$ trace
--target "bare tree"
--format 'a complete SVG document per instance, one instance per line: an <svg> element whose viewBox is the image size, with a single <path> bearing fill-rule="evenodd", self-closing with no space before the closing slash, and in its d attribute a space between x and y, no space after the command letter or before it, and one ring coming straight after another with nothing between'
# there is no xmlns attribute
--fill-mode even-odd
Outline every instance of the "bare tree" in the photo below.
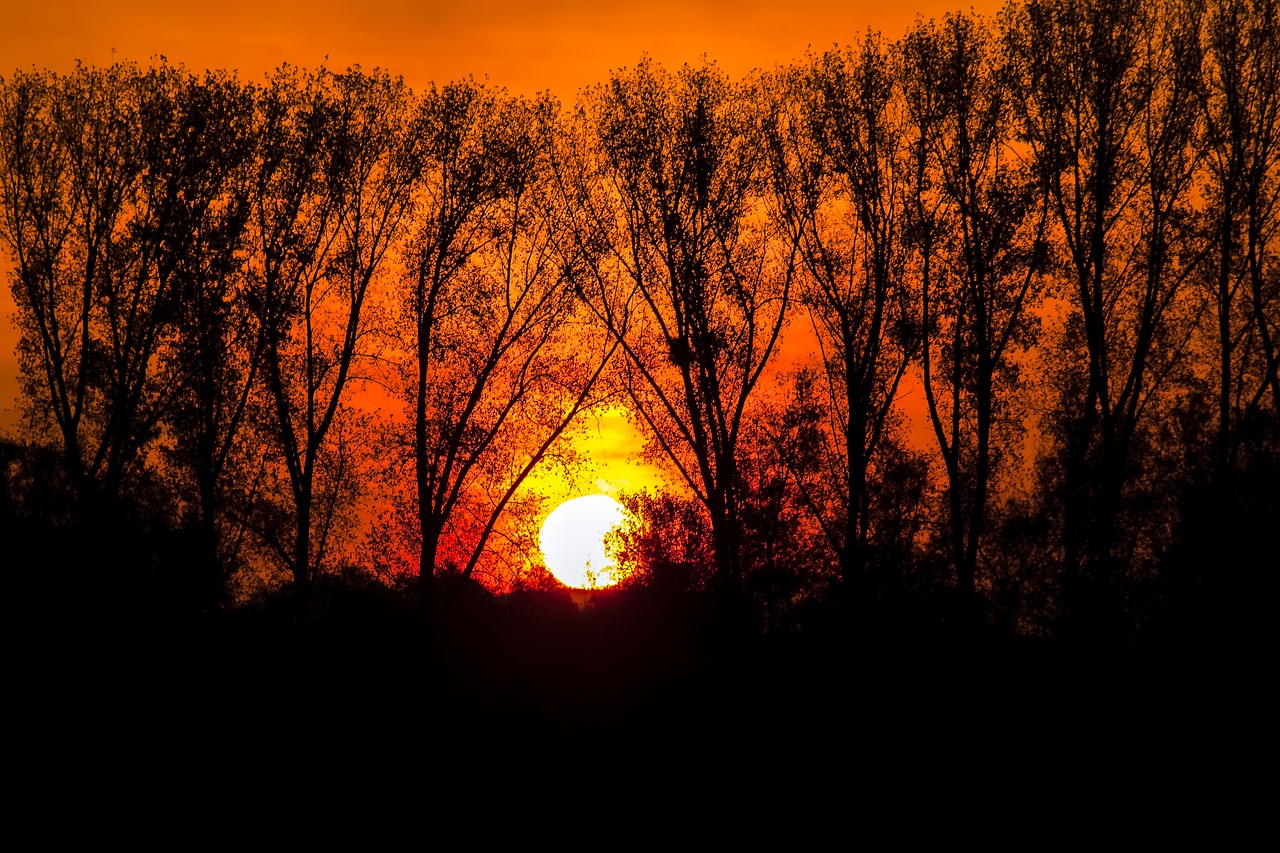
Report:
<svg viewBox="0 0 1280 853"><path fill-rule="evenodd" d="M238 203L227 201L228 177L246 157L239 135L246 130L247 100L233 81L212 76L203 81L162 62L145 74L123 63L102 71L80 67L66 78L49 73L18 74L4 85L3 188L4 232L17 263L14 291L19 310L26 391L35 421L52 420L61 435L64 463L87 515L112 505L133 479L174 406L178 374L156 368L173 351L193 260L208 253L211 264L235 241L243 220Z"/></svg>
<svg viewBox="0 0 1280 853"><path fill-rule="evenodd" d="M593 347L591 330L575 319L579 305L571 285L575 252L564 207L552 178L558 138L556 102L548 96L529 102L465 81L428 93L423 104L426 154L418 213L404 281L405 313L413 333L412 379L407 383L413 407L419 590L425 614L437 607L439 577L451 569L459 586L473 576L519 489L577 415L594 402L597 381L613 349L603 342Z"/></svg>
<svg viewBox="0 0 1280 853"><path fill-rule="evenodd" d="M136 442L132 432L122 434L122 407L137 410L140 404L113 400L108 383L111 356L129 356L118 348L111 353L105 329L107 293L117 289L118 259L128 254L121 246L129 240L128 225L142 167L138 145L137 70L130 66L117 65L101 71L78 66L68 78L48 73L18 73L4 84L2 147L4 235L17 266L13 286L21 335L20 350L25 394L35 404L34 419L51 418L60 433L64 465L85 511L122 479L122 470L104 470L128 462Z"/></svg>
<svg viewBox="0 0 1280 853"><path fill-rule="evenodd" d="M1218 350L1218 423L1215 465L1220 483L1229 491L1227 483L1236 467L1242 436L1258 418L1269 391L1273 419L1280 421L1280 279L1276 274L1275 244L1280 206L1280 13L1272 0L1227 0L1190 11L1203 11L1201 104L1211 214L1215 217L1213 286Z"/></svg>
<svg viewBox="0 0 1280 853"><path fill-rule="evenodd" d="M324 69L306 74L287 68L278 71L261 100L263 139L254 202L251 300L262 336L265 382L275 413L274 448L282 457L288 474L294 526L292 541L274 543L292 571L299 624L308 620L314 576L322 567L341 480L349 463L341 444L328 444L358 361L371 353L366 298L411 209L412 189L420 171L420 137L413 125L413 97L400 79L354 69L339 75Z"/></svg>
<svg viewBox="0 0 1280 853"><path fill-rule="evenodd" d="M941 25L920 23L901 41L902 75L913 135L915 168L909 209L921 235L921 322L926 335L921 347L922 378L931 420L945 469L951 558L962 607L975 614L978 606L975 584L996 470L1002 448L997 421L1019 374L1011 354L1025 338L1029 305L1045 253L1043 242L1047 209L1040 203L1037 183L1014 148L1016 126L1010 86L993 27L975 15L946 15Z"/></svg>
<svg viewBox="0 0 1280 853"><path fill-rule="evenodd" d="M1193 308L1177 297L1198 260L1188 238L1190 189L1194 170L1191 142L1195 123L1193 42L1183 19L1131 0L1034 0L1012 17L1006 31L1008 49L1015 64L1023 135L1039 172L1068 262L1073 325L1083 338L1084 371L1079 392L1070 392L1065 426L1064 607L1067 620L1090 631L1114 634L1120 627L1120 594L1136 539L1120 535L1126 488L1134 483L1134 451L1164 378L1180 358L1194 324Z"/></svg>
<svg viewBox="0 0 1280 853"><path fill-rule="evenodd" d="M908 164L902 104L888 52L878 36L870 33L858 46L811 57L807 64L780 81L771 102L768 144L772 168L773 204L804 269L800 303L807 309L820 349L836 447L831 471L843 490L839 517L824 525L840 558L845 595L852 600L870 589L868 542L873 528L869 481L891 418L896 391L920 340L905 279L908 255L904 237L904 196Z"/></svg>
<svg viewBox="0 0 1280 853"><path fill-rule="evenodd" d="M230 519L223 509L229 473L240 466L246 453L242 430L259 373L258 343L244 295L245 236L250 206L250 180L257 139L253 90L226 74L207 73L203 79L163 65L149 71L146 107L163 129L147 139L146 160L172 176L162 189L169 212L160 249L173 290L172 331L161 354L161 379L172 395L163 423L170 434L170 457L180 473L180 493L188 499L186 524L192 532L197 568L194 586L201 607L215 606L224 590L229 555L224 552L224 530Z"/></svg>
<svg viewBox="0 0 1280 853"><path fill-rule="evenodd" d="M578 115L579 157L570 187L590 290L588 299L627 357L621 379L631 406L709 516L715 555L715 583L731 599L741 587L741 485L737 454L749 402L774 351L782 329L794 271L788 249L774 232L763 203L766 174L753 106L753 84L732 84L715 65L685 66L672 75L646 58L630 71L615 72L608 83L587 92Z"/></svg>

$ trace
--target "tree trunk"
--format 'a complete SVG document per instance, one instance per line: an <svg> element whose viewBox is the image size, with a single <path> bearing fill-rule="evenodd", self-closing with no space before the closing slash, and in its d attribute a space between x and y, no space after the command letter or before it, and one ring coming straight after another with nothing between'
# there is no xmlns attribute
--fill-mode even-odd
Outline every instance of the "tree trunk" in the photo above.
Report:
<svg viewBox="0 0 1280 853"><path fill-rule="evenodd" d="M297 539L296 537L293 571L296 626L303 633L309 629L311 614L311 604L313 588L310 561L311 496L309 487L305 486L297 500Z"/></svg>

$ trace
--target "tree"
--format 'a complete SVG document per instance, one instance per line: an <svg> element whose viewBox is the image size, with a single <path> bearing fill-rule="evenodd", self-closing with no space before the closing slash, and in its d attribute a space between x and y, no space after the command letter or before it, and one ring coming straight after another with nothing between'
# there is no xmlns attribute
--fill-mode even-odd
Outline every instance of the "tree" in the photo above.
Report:
<svg viewBox="0 0 1280 853"><path fill-rule="evenodd" d="M20 352L25 397L33 403L32 419L39 425L51 420L60 434L64 464L79 499L82 518L87 520L113 499L148 430L151 386L145 383L159 321L157 310L163 294L155 290L132 244L142 229L133 227L144 165L140 150L139 75L134 67L118 64L102 71L78 65L70 77L34 72L17 74L3 86L3 181L0 198L4 214L4 235L16 264L13 291L21 333Z"/></svg>
<svg viewBox="0 0 1280 853"><path fill-rule="evenodd" d="M18 265L14 288L22 330L23 372L33 422L57 424L68 474L80 498L82 519L89 520L111 509L145 463L147 452L170 419L180 378L170 369L159 369L178 349L179 315L187 308L193 267L201 259L223 270L243 224L242 203L227 200L228 181L248 156L240 135L247 130L248 101L234 81L210 75L203 81L162 62L144 74L128 64L97 71L80 66L69 78L47 73L18 74L4 86L4 231Z"/></svg>
<svg viewBox="0 0 1280 853"><path fill-rule="evenodd" d="M412 376L406 384L412 403L419 590L424 614L436 607L439 576L451 569L460 588L471 579L517 492L578 414L594 402L598 379L613 351L606 343L593 348L591 331L576 319L579 305L572 285L576 262L566 213L552 176L558 141L557 103L548 96L526 102L466 80L428 93L422 106L425 167L403 286L404 314L412 333Z"/></svg>
<svg viewBox="0 0 1280 853"><path fill-rule="evenodd" d="M763 205L764 170L749 84L732 85L715 65L685 66L672 75L645 57L633 70L615 72L608 83L588 91L578 114L579 160L568 179L589 290L588 300L625 355L620 380L632 408L708 514L714 543L716 587L731 600L741 587L741 485L737 455L748 404L774 352L785 320L794 270L789 252L774 232Z"/></svg>
<svg viewBox="0 0 1280 853"><path fill-rule="evenodd" d="M259 343L245 299L245 242L250 206L252 163L258 143L253 91L226 74L207 73L203 80L163 65L150 71L146 112L155 114L162 130L147 139L146 158L171 177L163 188L170 211L166 228L170 232L161 245L174 292L171 334L161 354L160 380L173 395L163 422L171 436L170 457L180 473L178 489L188 499L186 524L193 534L197 571L193 586L204 609L216 605L224 591L227 560L222 534L229 520L224 505L230 476L246 455L242 434L259 374Z"/></svg>
<svg viewBox="0 0 1280 853"><path fill-rule="evenodd" d="M799 301L807 309L820 351L837 448L830 470L842 487L841 516L825 525L840 557L844 594L850 601L871 596L869 542L873 527L869 482L892 414L896 390L920 341L906 280L907 248L904 241L905 135L901 103L889 56L878 35L868 34L859 46L811 57L807 64L778 81L767 125L774 209L804 270Z"/></svg>
<svg viewBox="0 0 1280 853"><path fill-rule="evenodd" d="M1013 350L1027 341L1027 314L1046 252L1043 243L1047 209L1040 201L1035 178L1024 169L1014 145L1015 118L1009 81L993 28L975 15L947 14L941 25L919 23L901 42L902 74L917 166L908 206L921 238L921 321L925 335L920 352L923 385L946 476L950 557L963 610L976 615L978 606L975 584L997 467L1003 455L999 418L1019 375Z"/></svg>
<svg viewBox="0 0 1280 853"><path fill-rule="evenodd" d="M1208 176L1209 212L1215 217L1212 289L1217 318L1218 365L1216 479L1227 494L1243 437L1261 418L1261 409L1269 392L1273 423L1280 423L1280 289L1277 285L1274 243L1278 221L1277 192L1280 188L1280 30L1276 4L1270 0L1227 0L1204 9L1202 75L1199 88Z"/></svg>
<svg viewBox="0 0 1280 853"><path fill-rule="evenodd" d="M767 633L795 626L813 603L829 601L832 584L839 579L836 545L840 536L831 530L832 504L840 501L839 489L830 479L831 440L827 427L827 400L818 372L805 366L762 398L745 432L739 467L742 483L743 555L747 589L762 606L762 629Z"/></svg>
<svg viewBox="0 0 1280 853"><path fill-rule="evenodd" d="M309 619L312 586L323 563L341 480L349 474L343 441L328 442L359 361L369 356L371 329L365 307L370 287L401 232L412 206L412 189L421 169L420 137L413 125L413 98L401 79L354 69L338 75L325 69L307 74L282 67L260 100L263 140L252 211L254 249L249 297L262 340L266 388L274 410L273 443L288 473L294 534L291 541L273 543L291 567L299 625Z"/></svg>
<svg viewBox="0 0 1280 853"><path fill-rule="evenodd" d="M1189 232L1193 157L1195 52L1185 20L1130 0L1033 0L1006 23L1007 50L1015 63L1022 138L1029 147L1066 255L1071 309L1067 331L1082 338L1083 366L1077 382L1068 386L1062 436L1065 449L1063 536L1064 554L1063 603L1067 623L1101 638L1119 635L1122 592L1136 537L1122 536L1126 490L1135 483L1134 457L1165 377L1181 357L1193 327L1194 308L1178 298L1198 261Z"/></svg>

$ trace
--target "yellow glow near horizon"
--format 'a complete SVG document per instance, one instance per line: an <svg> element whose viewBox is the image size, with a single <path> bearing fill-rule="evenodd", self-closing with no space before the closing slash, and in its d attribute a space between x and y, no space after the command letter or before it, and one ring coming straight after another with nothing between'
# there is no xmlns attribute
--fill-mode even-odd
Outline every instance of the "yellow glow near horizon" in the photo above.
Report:
<svg viewBox="0 0 1280 853"><path fill-rule="evenodd" d="M556 579L570 588L587 589L612 586L620 580L617 569L604 541L607 534L626 520L626 509L614 499L602 494L593 494L565 501L549 514L541 527L540 544L547 568Z"/></svg>

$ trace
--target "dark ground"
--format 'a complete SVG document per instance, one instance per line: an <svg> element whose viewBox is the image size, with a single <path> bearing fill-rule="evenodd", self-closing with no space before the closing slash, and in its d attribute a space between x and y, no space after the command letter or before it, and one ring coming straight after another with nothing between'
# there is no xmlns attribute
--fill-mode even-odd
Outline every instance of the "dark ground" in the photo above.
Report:
<svg viewBox="0 0 1280 853"><path fill-rule="evenodd" d="M1221 651L1179 648L1085 655L1038 643L904 624L854 632L828 624L766 637L729 627L704 600L631 593L602 594L581 610L562 592L464 601L427 645L407 600L366 590L329 606L304 643L290 625L286 605L192 620L156 614L98 612L93 631L64 633L47 617L43 634L27 635L17 661L15 764L39 791L159 803L192 821L254 808L294 807L345 814L358 807L468 814L551 813L624 816L642 834L686 815L701 822L732 813L737 827L827 826L901 813L936 829L944 813L968 826L1038 815L1067 835L1112 813L1134 818L1150 808L1197 823L1224 803L1246 809L1236 793L1242 774L1265 754L1254 726L1268 676L1242 664L1222 665Z"/></svg>

